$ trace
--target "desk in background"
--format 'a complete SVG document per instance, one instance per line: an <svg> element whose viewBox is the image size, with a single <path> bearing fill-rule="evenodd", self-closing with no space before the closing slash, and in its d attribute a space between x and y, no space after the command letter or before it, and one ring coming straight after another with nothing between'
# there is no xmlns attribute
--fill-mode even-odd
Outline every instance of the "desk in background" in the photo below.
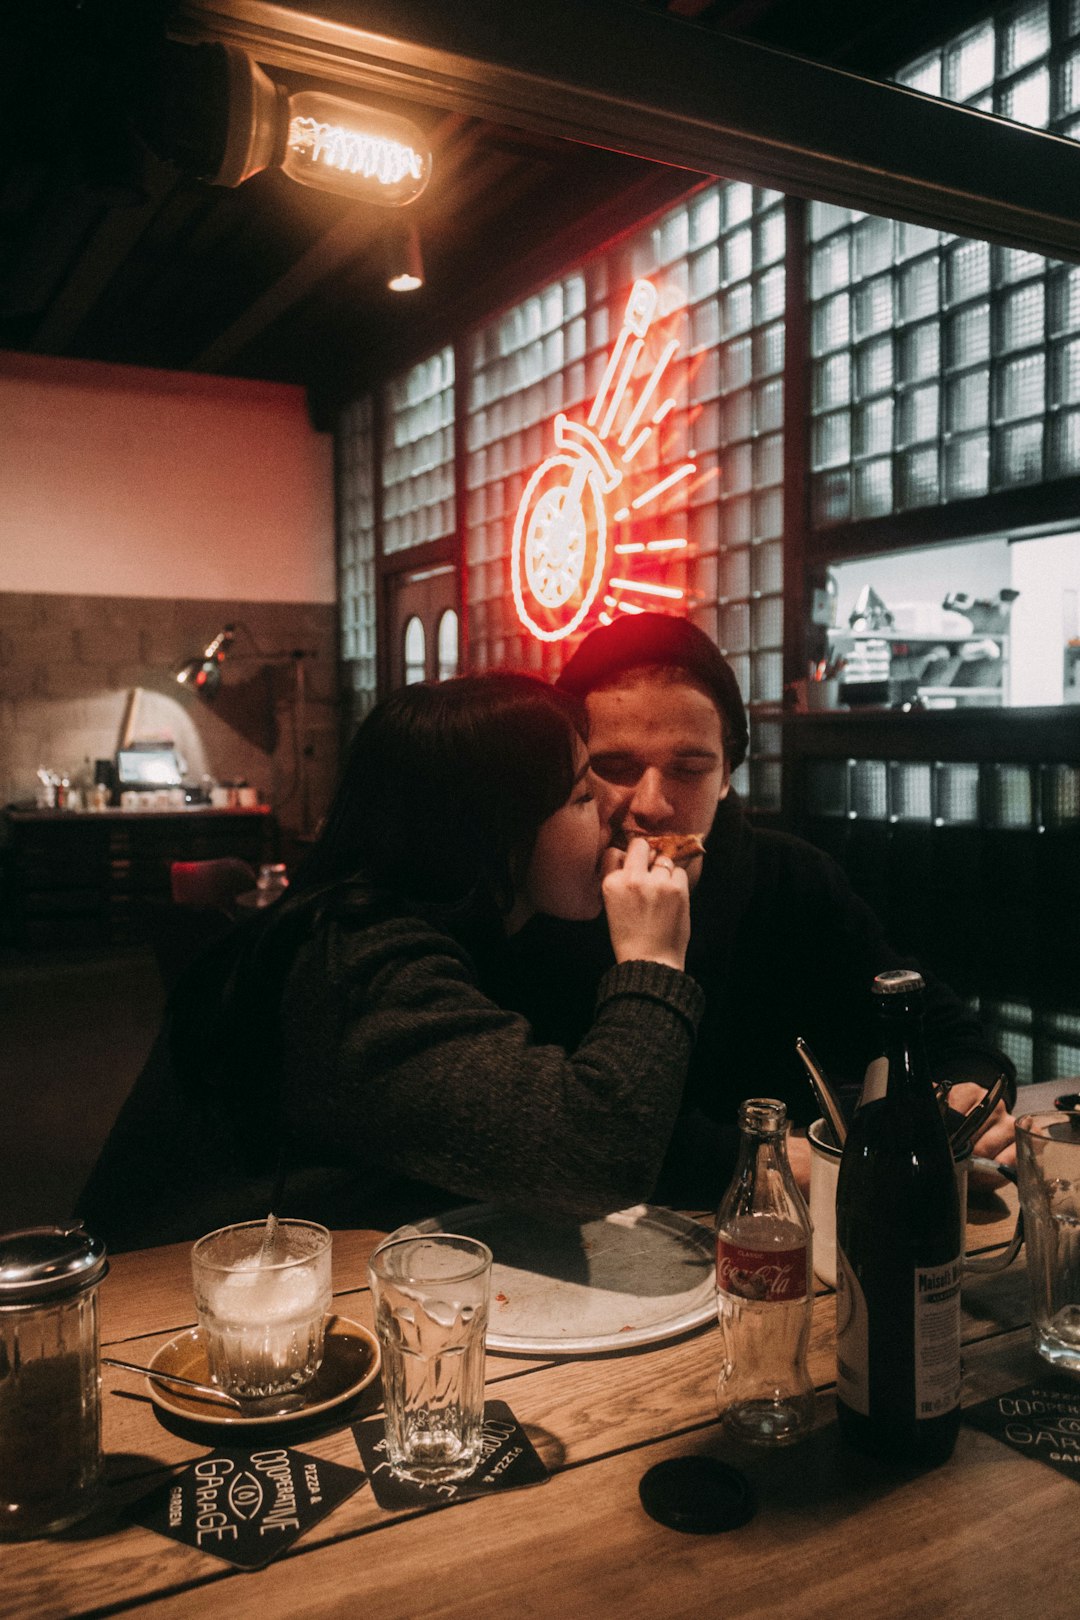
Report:
<svg viewBox="0 0 1080 1620"><path fill-rule="evenodd" d="M169 867L174 860L195 861L235 855L254 867L277 858L278 826L269 809L231 810L194 806L180 810L78 812L7 809L0 822L2 893L0 920L3 942L21 947L134 943L145 938L147 908L169 898Z"/></svg>

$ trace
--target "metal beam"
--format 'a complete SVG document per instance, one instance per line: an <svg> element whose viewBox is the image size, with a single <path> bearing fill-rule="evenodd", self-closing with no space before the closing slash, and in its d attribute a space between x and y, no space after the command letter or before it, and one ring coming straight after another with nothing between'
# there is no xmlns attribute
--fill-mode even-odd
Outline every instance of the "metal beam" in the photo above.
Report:
<svg viewBox="0 0 1080 1620"><path fill-rule="evenodd" d="M535 0L527 6L492 0L314 0L309 12L256 0L181 0L169 26L173 38L191 43L214 40L240 45L264 65L301 72L344 87L439 107L705 174L737 179L1063 258L1080 260L1080 144L973 110L779 52L616 0Z"/></svg>

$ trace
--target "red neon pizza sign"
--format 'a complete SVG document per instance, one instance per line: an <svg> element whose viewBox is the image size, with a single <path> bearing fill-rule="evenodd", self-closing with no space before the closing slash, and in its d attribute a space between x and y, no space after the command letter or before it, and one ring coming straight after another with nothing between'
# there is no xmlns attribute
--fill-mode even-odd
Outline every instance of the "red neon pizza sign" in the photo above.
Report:
<svg viewBox="0 0 1080 1620"><path fill-rule="evenodd" d="M555 450L535 469L524 490L515 519L511 553L511 582L517 617L536 638L555 642L577 631L600 598L599 621L609 622L614 611L633 612L684 599L682 588L632 577L633 564L621 559L642 553L653 563L660 552L685 553L688 539L680 535L644 541L611 541L612 526L625 525L696 471L694 461L683 461L630 496L634 460L673 409L676 400L660 386L680 343L672 338L645 375L637 375L659 299L653 283L641 279L633 285L622 323L585 424L558 413L554 423Z"/></svg>

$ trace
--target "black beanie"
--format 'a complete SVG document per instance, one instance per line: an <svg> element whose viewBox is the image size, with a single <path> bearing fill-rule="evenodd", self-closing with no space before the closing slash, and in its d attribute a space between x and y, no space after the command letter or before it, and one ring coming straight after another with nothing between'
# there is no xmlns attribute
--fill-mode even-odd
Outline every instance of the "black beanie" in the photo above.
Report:
<svg viewBox="0 0 1080 1620"><path fill-rule="evenodd" d="M596 626L580 643L554 684L583 700L587 694L625 672L650 665L673 666L685 671L713 697L723 721L729 768L735 770L746 757L749 735L745 708L734 673L710 637L686 619L662 613L621 614L612 624Z"/></svg>

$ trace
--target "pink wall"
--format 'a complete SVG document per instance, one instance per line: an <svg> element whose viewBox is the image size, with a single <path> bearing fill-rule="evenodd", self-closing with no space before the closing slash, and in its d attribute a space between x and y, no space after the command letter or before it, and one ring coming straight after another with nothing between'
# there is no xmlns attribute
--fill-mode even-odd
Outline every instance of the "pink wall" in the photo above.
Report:
<svg viewBox="0 0 1080 1620"><path fill-rule="evenodd" d="M187 762L189 779L246 780L272 805L287 833L298 826L297 745L304 747L313 817L322 814L336 773L340 731L336 636L332 440L310 427L303 390L288 386L0 353L0 804L33 800L38 765L77 777L85 761L114 754L133 692L138 692L139 737L171 737ZM237 650L250 656L227 665L219 698L210 704L174 681L175 669L230 620L245 628ZM307 649L307 700L304 739L295 736L295 677L292 667L265 665L249 655L260 650Z"/></svg>
<svg viewBox="0 0 1080 1620"><path fill-rule="evenodd" d="M335 599L332 440L311 428L302 388L282 385L0 352L0 591L328 604Z"/></svg>

